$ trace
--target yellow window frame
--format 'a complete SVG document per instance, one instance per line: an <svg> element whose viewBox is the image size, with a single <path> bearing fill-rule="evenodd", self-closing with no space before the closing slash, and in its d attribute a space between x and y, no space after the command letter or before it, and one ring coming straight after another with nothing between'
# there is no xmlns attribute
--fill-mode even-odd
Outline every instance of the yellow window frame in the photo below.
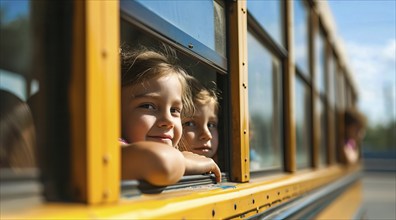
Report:
<svg viewBox="0 0 396 220"><path fill-rule="evenodd" d="M75 12L73 36L73 67L71 75L70 94L70 110L73 114L71 118L72 174L72 184L75 200L90 204L117 202L120 196L120 147L117 140L120 134L120 81L119 46L119 1L75 1L74 12Z"/></svg>

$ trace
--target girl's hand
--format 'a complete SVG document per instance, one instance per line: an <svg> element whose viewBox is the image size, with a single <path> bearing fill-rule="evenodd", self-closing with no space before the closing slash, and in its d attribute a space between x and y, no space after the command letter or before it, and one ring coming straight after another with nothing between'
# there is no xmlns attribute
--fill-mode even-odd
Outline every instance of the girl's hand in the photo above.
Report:
<svg viewBox="0 0 396 220"><path fill-rule="evenodd" d="M216 178L216 182L221 182L221 173L220 169L213 159L187 151L183 151L182 153L185 159L185 175L194 174L214 173L214 174Z"/></svg>

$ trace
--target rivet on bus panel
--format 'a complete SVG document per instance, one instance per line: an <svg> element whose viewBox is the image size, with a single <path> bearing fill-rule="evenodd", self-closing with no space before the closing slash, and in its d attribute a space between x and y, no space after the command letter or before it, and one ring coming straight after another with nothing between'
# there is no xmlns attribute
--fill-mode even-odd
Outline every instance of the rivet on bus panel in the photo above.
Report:
<svg viewBox="0 0 396 220"><path fill-rule="evenodd" d="M104 164L108 164L110 161L110 155L106 154L103 156L103 162Z"/></svg>
<svg viewBox="0 0 396 220"><path fill-rule="evenodd" d="M102 57L105 58L107 57L107 52L108 51L104 50L102 52Z"/></svg>
<svg viewBox="0 0 396 220"><path fill-rule="evenodd" d="M105 189L102 195L103 199L107 199L109 196L110 192L107 188L106 191Z"/></svg>

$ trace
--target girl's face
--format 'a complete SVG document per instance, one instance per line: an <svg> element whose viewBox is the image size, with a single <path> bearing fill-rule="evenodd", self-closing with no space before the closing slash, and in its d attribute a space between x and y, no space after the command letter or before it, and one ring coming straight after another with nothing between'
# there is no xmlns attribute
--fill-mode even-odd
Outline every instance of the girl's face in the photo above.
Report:
<svg viewBox="0 0 396 220"><path fill-rule="evenodd" d="M210 102L205 104L196 103L196 110L192 118L187 118L183 120L183 139L187 147L191 152L209 157L213 157L216 153L218 148L218 127L217 129L218 119L215 110L215 102Z"/></svg>
<svg viewBox="0 0 396 220"><path fill-rule="evenodd" d="M123 87L121 93L122 138L126 139L130 143L141 141L151 141L163 143L173 147L177 146L182 134L181 115L182 107L182 97L181 99L182 88L179 80L176 75L172 74L155 79L151 79L142 84Z"/></svg>

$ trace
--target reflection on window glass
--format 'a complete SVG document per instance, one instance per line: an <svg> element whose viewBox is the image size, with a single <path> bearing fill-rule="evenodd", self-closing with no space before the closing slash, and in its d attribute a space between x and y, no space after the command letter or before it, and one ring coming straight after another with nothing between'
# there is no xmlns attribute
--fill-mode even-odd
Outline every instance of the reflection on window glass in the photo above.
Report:
<svg viewBox="0 0 396 220"><path fill-rule="evenodd" d="M208 47L214 50L221 55L225 57L225 15L224 8L214 0L186 1L174 0L163 1L161 0L138 0L138 2L164 19L207 46Z"/></svg>
<svg viewBox="0 0 396 220"><path fill-rule="evenodd" d="M336 88L337 94L337 106L339 109L340 110L344 110L346 106L345 91L345 84L344 75L340 70L338 71L337 72L337 90Z"/></svg>
<svg viewBox="0 0 396 220"><path fill-rule="evenodd" d="M319 134L320 140L320 148L319 152L320 158L320 165L322 165L326 164L327 158L327 132L326 125L327 127L326 120L326 112L324 104L320 98L318 98L317 101L318 108L319 112L320 122L320 136Z"/></svg>
<svg viewBox="0 0 396 220"><path fill-rule="evenodd" d="M148 48L153 48L159 49L162 45L161 41L136 28L126 21L121 19L121 44L126 45L132 48L137 48L140 46L144 46ZM216 71L189 57L188 57L182 53L177 53L178 59L180 60L179 64L191 75L202 81L207 81L208 85L207 86L211 87L215 84L209 82L216 82Z"/></svg>
<svg viewBox="0 0 396 220"><path fill-rule="evenodd" d="M309 66L308 55L308 13L305 4L302 0L295 0L294 3L294 33L295 57L295 61L299 69L305 76L309 76L309 71L308 64Z"/></svg>
<svg viewBox="0 0 396 220"><path fill-rule="evenodd" d="M310 105L311 95L309 89L300 78L296 78L295 102L296 116L296 137L297 167L300 168L308 167L310 163L310 157L311 135L311 112L310 108L311 104Z"/></svg>
<svg viewBox="0 0 396 220"><path fill-rule="evenodd" d="M248 35L248 71L249 75L248 84L250 124L250 167L252 171L262 170L280 167L282 162L281 157L282 153L281 144L281 86L281 70L280 61L269 52L250 32Z"/></svg>
<svg viewBox="0 0 396 220"><path fill-rule="evenodd" d="M36 167L35 154L36 137L31 108L27 103L31 95L37 91L39 87L38 81L33 79L31 69L31 59L32 41L30 11L30 1L20 0L18 1L0 1L0 97L1 102L0 115L0 168L9 168L12 170L17 170L23 168L32 168Z"/></svg>
<svg viewBox="0 0 396 220"><path fill-rule="evenodd" d="M284 46L283 35L282 8L282 1L276 0L268 0L264 1L247 1L248 10L262 26L271 36L278 44Z"/></svg>
<svg viewBox="0 0 396 220"><path fill-rule="evenodd" d="M31 56L30 57L32 44L30 31L31 23L29 19L29 1L0 1L1 10L0 11L1 20L0 55L0 65L1 69L10 72L21 74L25 76L28 74Z"/></svg>
<svg viewBox="0 0 396 220"><path fill-rule="evenodd" d="M334 108L335 102L335 69L336 71L334 59L333 55L329 55L331 56L328 56L328 72L327 76L328 82L328 91L327 95L330 107L333 108Z"/></svg>
<svg viewBox="0 0 396 220"><path fill-rule="evenodd" d="M316 35L315 42L315 49L316 51L315 56L316 66L315 64L316 70L316 82L317 88L320 93L325 93L325 71L325 49L324 38L321 32Z"/></svg>

